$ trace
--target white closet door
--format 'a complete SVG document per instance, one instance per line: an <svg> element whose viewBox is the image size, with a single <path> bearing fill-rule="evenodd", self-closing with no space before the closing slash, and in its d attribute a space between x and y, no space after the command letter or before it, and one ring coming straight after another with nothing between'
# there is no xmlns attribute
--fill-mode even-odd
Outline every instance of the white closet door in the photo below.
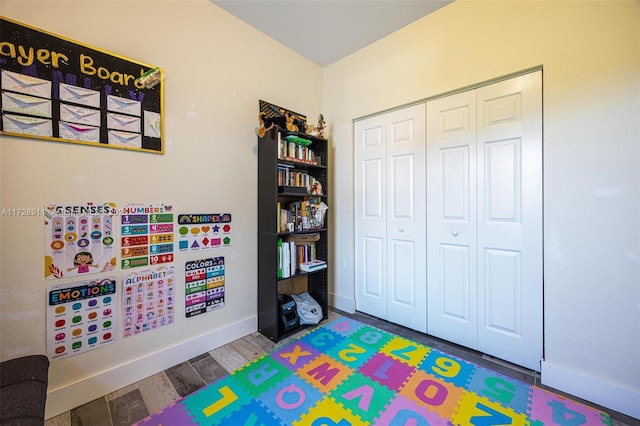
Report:
<svg viewBox="0 0 640 426"><path fill-rule="evenodd" d="M360 121L355 123L355 207L356 309L361 311L422 332L426 332L426 282L425 143L425 105L421 104Z"/></svg>
<svg viewBox="0 0 640 426"><path fill-rule="evenodd" d="M539 370L542 353L543 314L542 309L542 92L541 71L432 101L427 104L428 212L427 216L428 280L428 329L429 333L528 368Z"/></svg>
<svg viewBox="0 0 640 426"><path fill-rule="evenodd" d="M386 226L387 215L386 196L387 190L386 167L386 116L382 115L356 122L354 127L355 163L354 167L355 197L354 205L355 211L355 271L356 309L383 319L387 319L387 290L386 285L387 265L386 261L387 255Z"/></svg>
<svg viewBox="0 0 640 426"><path fill-rule="evenodd" d="M471 348L477 348L477 332L476 193L475 181L476 171L476 103L475 90L461 93L427 102L427 244L428 296L428 333Z"/></svg>
<svg viewBox="0 0 640 426"><path fill-rule="evenodd" d="M426 233L425 148L425 103L387 113L387 256L388 320L421 332L426 332Z"/></svg>
<svg viewBox="0 0 640 426"><path fill-rule="evenodd" d="M526 367L539 371L542 354L543 306L542 189L542 87L541 72L537 72L477 89L478 121L478 167L477 171L478 183L478 350Z"/></svg>

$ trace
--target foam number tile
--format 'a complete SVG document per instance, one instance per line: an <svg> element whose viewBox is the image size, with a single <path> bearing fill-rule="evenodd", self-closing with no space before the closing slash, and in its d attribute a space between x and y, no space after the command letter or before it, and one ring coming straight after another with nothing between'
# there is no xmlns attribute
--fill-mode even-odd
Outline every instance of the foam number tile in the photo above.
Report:
<svg viewBox="0 0 640 426"><path fill-rule="evenodd" d="M379 351L396 359L414 367L419 365L422 360L429 351L429 348L425 346L397 336L395 336Z"/></svg>
<svg viewBox="0 0 640 426"><path fill-rule="evenodd" d="M484 368L477 368L472 379L468 385L468 390L486 398L490 400L512 408L519 413L526 413L528 401L529 385L518 380L504 376Z"/></svg>
<svg viewBox="0 0 640 426"><path fill-rule="evenodd" d="M485 426L494 425L529 426L529 422L527 417L524 413L519 413L510 408L507 408L500 404L471 392L466 392L459 405L457 413L452 418L452 423L459 425Z"/></svg>
<svg viewBox="0 0 640 426"><path fill-rule="evenodd" d="M364 363L373 356L376 352L362 345L357 344L350 340L344 340L332 348L327 351L327 354L338 360L353 369L357 369Z"/></svg>
<svg viewBox="0 0 640 426"><path fill-rule="evenodd" d="M364 326L355 332L351 337L351 338L355 343L376 351L385 345L393 336L392 334L383 331L369 326Z"/></svg>
<svg viewBox="0 0 640 426"><path fill-rule="evenodd" d="M441 378L446 381L460 387L466 387L471 380L476 369L475 365L434 349L430 349L430 351L420 366L420 369L428 373Z"/></svg>
<svg viewBox="0 0 640 426"><path fill-rule="evenodd" d="M365 325L357 321L351 319L347 317L342 317L337 319L326 325L326 328L328 328L334 332L340 334L344 336L350 336Z"/></svg>
<svg viewBox="0 0 640 426"><path fill-rule="evenodd" d="M532 422L538 422L542 425L574 426L581 425L611 425L609 417L603 417L601 412L590 407L578 403L572 400L536 387L532 387L531 393L530 418Z"/></svg>
<svg viewBox="0 0 640 426"><path fill-rule="evenodd" d="M465 392L464 389L455 386L439 378L426 373L418 369L403 385L399 393L409 400L413 401L418 405L438 414L441 418L450 418L454 413Z"/></svg>

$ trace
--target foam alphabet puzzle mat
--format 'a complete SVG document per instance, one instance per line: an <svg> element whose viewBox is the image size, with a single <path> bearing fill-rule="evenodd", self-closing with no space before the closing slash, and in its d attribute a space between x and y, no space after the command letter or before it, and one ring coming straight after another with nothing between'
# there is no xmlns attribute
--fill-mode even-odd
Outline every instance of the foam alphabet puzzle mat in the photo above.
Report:
<svg viewBox="0 0 640 426"><path fill-rule="evenodd" d="M371 425L513 425L517 426L572 425L610 425L610 417L605 413L567 398L501 374L421 344L345 317L341 317L316 328L294 341L287 343L211 384L177 401L170 406L138 422L138 426L199 425Z"/></svg>

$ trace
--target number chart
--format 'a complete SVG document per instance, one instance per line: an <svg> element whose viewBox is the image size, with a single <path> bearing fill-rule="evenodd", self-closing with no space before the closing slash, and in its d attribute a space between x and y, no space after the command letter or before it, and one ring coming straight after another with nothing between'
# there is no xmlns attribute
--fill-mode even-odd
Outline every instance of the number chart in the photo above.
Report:
<svg viewBox="0 0 640 426"><path fill-rule="evenodd" d="M133 272L126 276L123 283L123 298L124 338L174 323L174 303L175 267L162 266L155 270L148 270Z"/></svg>
<svg viewBox="0 0 640 426"><path fill-rule="evenodd" d="M48 289L47 326L47 341L48 355L50 359L60 359L86 352L115 341L117 334L117 306L115 302L116 292L116 277L108 277L89 281L54 286Z"/></svg>
<svg viewBox="0 0 640 426"><path fill-rule="evenodd" d="M185 314L187 318L224 307L225 279L225 274L224 257L217 257L202 260L190 261L185 264Z"/></svg>
<svg viewBox="0 0 640 426"><path fill-rule="evenodd" d="M44 211L45 239L45 269L44 273L46 279L55 279L99 273L113 270L116 266L113 232L113 216L116 211L114 203L104 203L100 204L88 203L80 205L67 205L51 204L45 207Z"/></svg>
<svg viewBox="0 0 640 426"><path fill-rule="evenodd" d="M173 262L174 258L173 213L171 205L162 204L154 205L131 204L122 209L121 224L121 269L127 269L157 265Z"/></svg>

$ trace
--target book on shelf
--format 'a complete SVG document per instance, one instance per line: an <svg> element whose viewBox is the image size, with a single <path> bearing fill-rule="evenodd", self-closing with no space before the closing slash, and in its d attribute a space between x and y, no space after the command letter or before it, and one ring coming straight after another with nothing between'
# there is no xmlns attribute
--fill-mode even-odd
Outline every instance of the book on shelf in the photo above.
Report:
<svg viewBox="0 0 640 426"><path fill-rule="evenodd" d="M327 265L325 261L320 260L316 259L308 262L300 263L299 266L300 270L304 272L311 272L323 269L327 267Z"/></svg>
<svg viewBox="0 0 640 426"><path fill-rule="evenodd" d="M310 264L316 260L316 247L314 241L301 241L292 237L288 240L278 239L277 248L277 253L278 271L277 278L284 279L294 276L298 271L302 271L301 264Z"/></svg>

